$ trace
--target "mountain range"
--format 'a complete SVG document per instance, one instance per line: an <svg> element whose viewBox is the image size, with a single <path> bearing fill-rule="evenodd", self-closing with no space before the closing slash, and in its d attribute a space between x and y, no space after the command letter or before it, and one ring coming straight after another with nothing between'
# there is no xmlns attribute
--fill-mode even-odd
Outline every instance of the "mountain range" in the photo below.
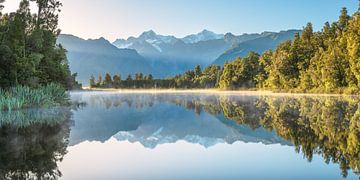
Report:
<svg viewBox="0 0 360 180"><path fill-rule="evenodd" d="M159 78L167 77L182 73L189 69L193 69L195 65L199 65L203 67L212 64L223 65L226 61L230 61L234 60L238 57L246 56L251 51L261 53L269 49L273 49L281 42L292 39L299 30L291 30L276 32L270 32L236 35L231 33L223 34L217 34L208 30L204 30L198 33L179 38L169 35L160 35L151 30L142 33L139 37L130 37L127 39L118 39L111 43L104 38L87 40L71 35L61 34L58 39L58 43L63 45L67 49L70 66L71 71L78 73L78 80L84 84L88 84L88 80L91 75L104 74L108 72L112 74L120 74L124 77L129 74L133 74L141 72L145 74L151 73L154 77Z"/></svg>

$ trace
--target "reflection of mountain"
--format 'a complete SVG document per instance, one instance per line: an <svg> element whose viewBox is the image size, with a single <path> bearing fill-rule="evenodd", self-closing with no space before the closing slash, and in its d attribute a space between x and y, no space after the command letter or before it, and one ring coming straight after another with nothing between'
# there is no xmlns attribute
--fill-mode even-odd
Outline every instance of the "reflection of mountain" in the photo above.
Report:
<svg viewBox="0 0 360 180"><path fill-rule="evenodd" d="M127 140L131 142L139 142L149 148L153 148L160 144L177 142L179 140L184 140L193 143L200 144L206 147L225 142L232 143L237 141L250 142L260 142L266 144L278 143L287 144L282 139L277 137L275 133L272 133L260 128L253 130L247 126L242 125L238 125L233 121L227 119L222 116L215 116L205 112L197 114L193 111L171 103L167 103L172 99L154 99L154 96L148 95L135 97L130 95L126 96L108 95L97 96L84 97L81 99L88 102L89 106L74 114L75 122L70 138L70 144L74 145L86 140L93 141L100 141L104 142L113 136L120 141ZM139 106L134 103L139 102L153 102L148 106ZM130 103L132 107L128 107Z"/></svg>
<svg viewBox="0 0 360 180"><path fill-rule="evenodd" d="M74 145L80 143L84 141L99 141L104 142L114 135L120 131L128 131L137 129L141 122L141 117L135 112L128 108L113 108L109 109L101 108L87 107L82 110L80 110L74 113L75 124L72 128L70 139L70 145Z"/></svg>

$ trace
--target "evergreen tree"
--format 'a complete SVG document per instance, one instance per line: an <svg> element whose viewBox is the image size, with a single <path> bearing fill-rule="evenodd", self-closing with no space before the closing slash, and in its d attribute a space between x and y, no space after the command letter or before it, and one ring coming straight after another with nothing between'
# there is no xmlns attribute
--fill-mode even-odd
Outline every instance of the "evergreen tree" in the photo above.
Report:
<svg viewBox="0 0 360 180"><path fill-rule="evenodd" d="M266 87L266 81L268 78L270 69L269 68L271 63L271 59L273 55L272 49L262 54L260 58L259 59L259 68L257 76L256 74L254 81L255 79L258 88L262 88Z"/></svg>
<svg viewBox="0 0 360 180"><path fill-rule="evenodd" d="M98 79L96 85L98 87L102 86L103 84L102 76L100 75L99 74Z"/></svg>
<svg viewBox="0 0 360 180"><path fill-rule="evenodd" d="M153 80L153 75L151 74L148 75L148 80L151 81Z"/></svg>
<svg viewBox="0 0 360 180"><path fill-rule="evenodd" d="M128 81L132 81L133 80L131 75L130 74L128 75L126 80Z"/></svg>
<svg viewBox="0 0 360 180"><path fill-rule="evenodd" d="M223 68L223 70L222 74L220 78L219 87L222 89L232 89L234 88L233 83L233 78L235 74L233 66L231 63L226 63Z"/></svg>
<svg viewBox="0 0 360 180"><path fill-rule="evenodd" d="M349 17L348 12L346 8L344 8L346 7L342 8L340 18L339 16L338 24L338 28L341 30L339 31L343 31L346 27L347 26L350 19L350 15Z"/></svg>
<svg viewBox="0 0 360 180"><path fill-rule="evenodd" d="M119 75L114 75L113 78L113 83L116 88L120 87L121 85L121 76Z"/></svg>
<svg viewBox="0 0 360 180"><path fill-rule="evenodd" d="M91 74L90 82L90 86L91 88L96 87L95 77L92 75Z"/></svg>
<svg viewBox="0 0 360 180"><path fill-rule="evenodd" d="M202 71L200 65L196 65L194 70L195 76L200 77L202 73Z"/></svg>
<svg viewBox="0 0 360 180"><path fill-rule="evenodd" d="M105 78L104 85L108 87L110 87L111 86L113 82L111 77L109 73L106 73Z"/></svg>
<svg viewBox="0 0 360 180"><path fill-rule="evenodd" d="M359 12L354 15L354 17L349 21L349 25L347 30L344 35L344 40L346 43L347 56L345 57L349 60L350 68L350 69L352 73L355 77L357 82L353 83L359 88L360 88L360 27L360 14Z"/></svg>

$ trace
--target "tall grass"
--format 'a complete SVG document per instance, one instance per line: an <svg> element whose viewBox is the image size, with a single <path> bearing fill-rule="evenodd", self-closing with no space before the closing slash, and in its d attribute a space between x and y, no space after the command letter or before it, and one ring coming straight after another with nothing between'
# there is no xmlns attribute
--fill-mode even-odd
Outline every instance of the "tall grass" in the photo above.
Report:
<svg viewBox="0 0 360 180"><path fill-rule="evenodd" d="M65 89L61 86L56 84L50 84L36 89L32 89L28 87L23 86L19 86L11 88L6 90L0 88L0 111L9 111L22 109L29 108L45 108L61 106L65 105L69 105L69 96Z"/></svg>

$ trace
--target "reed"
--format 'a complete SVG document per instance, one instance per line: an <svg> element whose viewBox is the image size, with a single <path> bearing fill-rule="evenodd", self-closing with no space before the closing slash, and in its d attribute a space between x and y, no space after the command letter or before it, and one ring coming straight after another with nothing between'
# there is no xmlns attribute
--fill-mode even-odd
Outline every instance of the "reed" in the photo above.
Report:
<svg viewBox="0 0 360 180"><path fill-rule="evenodd" d="M51 84L34 89L24 86L19 86L7 89L8 90L0 89L0 111L10 111L29 108L43 108L56 107L61 106L70 105L69 96L65 89L61 86L56 84Z"/></svg>

